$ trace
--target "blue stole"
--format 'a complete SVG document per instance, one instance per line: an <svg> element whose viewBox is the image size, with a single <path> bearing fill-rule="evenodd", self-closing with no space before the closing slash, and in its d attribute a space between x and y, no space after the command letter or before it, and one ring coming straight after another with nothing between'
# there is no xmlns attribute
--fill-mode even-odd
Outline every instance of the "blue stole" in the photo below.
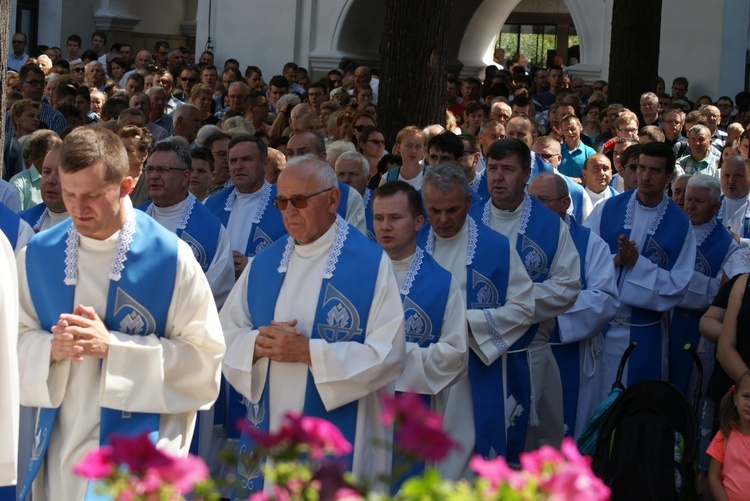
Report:
<svg viewBox="0 0 750 501"><path fill-rule="evenodd" d="M470 349L469 362L469 374L473 399L476 447L479 454L486 458L497 455L505 455L507 451L523 452L523 440L516 451L518 440L516 436L521 420L506 417L506 401L510 398L518 399L519 391L516 384L516 378L507 377L507 386L502 359L488 366ZM511 247L507 237L474 220L471 216L466 216L469 227L469 241L466 260L467 279L466 293L467 309L477 309L482 310L498 308L505 304L508 285ZM434 233L430 225L425 225L418 236L425 244L425 250L431 254L434 248ZM502 332L495 326L493 318L488 311L485 316L496 337L496 347L501 353L507 349L502 340ZM526 401L530 394L527 390Z"/></svg>
<svg viewBox="0 0 750 501"><path fill-rule="evenodd" d="M13 211L0 202L0 230L5 234L9 241L12 248L15 250L17 244L19 228L21 217Z"/></svg>
<svg viewBox="0 0 750 501"><path fill-rule="evenodd" d="M346 219L346 215L348 203L349 194L350 186L340 181L337 181L339 189L341 193L340 201L337 208L337 213L341 218Z"/></svg>
<svg viewBox="0 0 750 501"><path fill-rule="evenodd" d="M371 241L375 242L377 241L374 232L373 220L373 216L371 202L372 198L373 190L366 188L365 193L363 197L364 211L367 231L367 236ZM340 202L339 207L343 204Z"/></svg>
<svg viewBox="0 0 750 501"><path fill-rule="evenodd" d="M426 348L439 340L442 331L443 319L449 295L452 276L449 272L440 266L433 257L417 247L413 260L405 275L400 289L404 311L406 342L416 344L421 348ZM413 461L410 469L398 477L393 477L391 484L391 491L394 495L406 479L423 474L425 469L425 464L421 461ZM393 463L394 469L399 465L405 464L406 459L402 454L394 453ZM432 399L430 395L422 395L428 408ZM394 433L399 428L397 424L394 428Z"/></svg>
<svg viewBox="0 0 750 501"><path fill-rule="evenodd" d="M479 179L474 189L480 200L485 200L490 197L487 178L486 171L480 174L475 174Z"/></svg>
<svg viewBox="0 0 750 501"><path fill-rule="evenodd" d="M43 201L42 203L38 204L20 212L18 216L26 222L33 228L34 228L40 218L44 213L46 209L46 206Z"/></svg>
<svg viewBox="0 0 750 501"><path fill-rule="evenodd" d="M569 195L573 203L573 210L572 214L577 221L582 221L583 219L582 211L584 195L584 191L583 187L566 176L562 175L568 187Z"/></svg>
<svg viewBox="0 0 750 501"><path fill-rule="evenodd" d="M106 313L103 320L108 329L131 335L150 335L163 336L166 329L167 315L173 292L177 267L177 237L146 215L137 211L131 211L121 231L120 244L127 239L125 234L130 233L132 237L119 278L110 274ZM27 247L26 270L30 295L43 330L48 331L57 323L60 314L73 311L78 270L77 263L69 267L65 264L69 250L67 240L71 239L77 251L78 235L71 221L67 220L33 238ZM135 436L143 432L158 432L161 414L122 411L117 409L101 408L100 445L106 445L111 434ZM40 408L35 435L35 441L20 499L25 499L44 459L57 414L58 408Z"/></svg>
<svg viewBox="0 0 750 501"><path fill-rule="evenodd" d="M550 335L550 343L560 371L563 393L563 411L566 436L573 436L576 424L577 407L579 394L581 366L580 355L580 342L562 344L559 331L559 325L556 319L555 325ZM581 274L581 286L582 290L587 288L585 261L591 230L581 225L575 218L569 217L567 219L572 239L579 255Z"/></svg>
<svg viewBox="0 0 750 501"><path fill-rule="evenodd" d="M742 225L742 230L740 233L733 228L732 231L736 234L741 238L746 238L750 237L750 210L746 209L745 214L743 218ZM726 198L723 194L721 198L722 204L719 211L717 212L716 217L720 222L721 220L722 225L726 227L726 222L722 220L726 209Z"/></svg>
<svg viewBox="0 0 750 501"><path fill-rule="evenodd" d="M532 197L525 195L524 214L521 219L529 222L525 225L521 223L516 241L516 249L532 282L541 283L550 278L550 266L556 254L559 234L560 217ZM537 333L539 325L534 323L524 335L509 348L507 356L507 372L515 377L509 379L509 393L514 385L517 391L513 392L519 406L527 410L516 417L512 442L510 430L508 434L508 453L505 458L510 462L518 463L519 454L524 450L528 424L537 425L535 403L531 399L532 392L529 355L527 349ZM491 217L490 208L491 200L488 200L484 208L483 218Z"/></svg>
<svg viewBox="0 0 750 501"><path fill-rule="evenodd" d="M179 224L176 231L176 235L190 246L196 259L205 274L213 261L216 253L221 225L220 221L190 193L188 198ZM153 202L150 201L136 207L150 215L153 215Z"/></svg>
<svg viewBox="0 0 750 501"><path fill-rule="evenodd" d="M668 341L668 356L669 382L675 385L683 394L687 396L691 374L695 363L692 358L684 349L684 344L689 344L697 350L700 339L699 325L700 319L704 312L678 307L673 309ZM729 247L732 243L733 239L729 231L714 218L714 228L708 231L699 244L697 250L694 271L709 277L716 277Z"/></svg>
<svg viewBox="0 0 750 501"><path fill-rule="evenodd" d="M638 343L638 349L628 362L628 380L626 386L630 386L636 382L649 379L661 380L663 360L662 353L662 343L663 335L661 321L664 313L631 306L630 331L630 341ZM646 233L646 237L640 250L640 254L664 270L671 270L679 255L690 226L688 218L677 205L665 195L662 203L666 203L661 221L653 235ZM612 255L617 254L619 249L618 239L620 235L625 235L629 240L633 222L634 212L628 211L631 200L637 204L637 190L631 190L606 201L602 210L599 235L609 245ZM618 273L621 277L623 268L619 267Z"/></svg>
<svg viewBox="0 0 750 501"><path fill-rule="evenodd" d="M330 343L341 342L354 342L363 343L366 337L366 328L383 250L342 219L338 218L334 247L341 245L337 261L333 261L335 269L330 273L324 274L319 296L311 339L323 339ZM275 242L252 260L248 278L248 305L254 327L269 325L274 318L276 303L293 249L293 240L289 238ZM318 392L312 374L308 371L303 415L321 417L334 423L350 443L355 444L358 401L354 401L330 411L326 410ZM237 418L244 416L252 427L261 432L268 432L269 428L269 389L269 375L267 372L264 390L259 403L250 402L245 398L240 414L234 414ZM242 487L248 492L263 490L263 480L259 463L247 468L242 456L254 448L254 441L243 432L239 443L240 459L237 472L242 479ZM351 470L353 453L343 458L347 470ZM229 413L237 411L230 403ZM240 395L233 388L234 395ZM259 282L265 286L258 287Z"/></svg>
<svg viewBox="0 0 750 501"><path fill-rule="evenodd" d="M258 221L254 222L251 218L255 216L250 214L242 215L248 219L248 223L252 225L247 244L244 254L249 257L255 256L258 252L283 236L287 233L283 223L281 212L272 206L272 201L277 195L277 187L264 182L262 196L257 212ZM226 228L228 224L236 196L234 185L206 199L205 207L217 217Z"/></svg>
<svg viewBox="0 0 750 501"><path fill-rule="evenodd" d="M555 173L555 168L543 160L540 156L532 152L531 155L532 162L531 163L531 171L529 181L530 182L539 174L545 172Z"/></svg>

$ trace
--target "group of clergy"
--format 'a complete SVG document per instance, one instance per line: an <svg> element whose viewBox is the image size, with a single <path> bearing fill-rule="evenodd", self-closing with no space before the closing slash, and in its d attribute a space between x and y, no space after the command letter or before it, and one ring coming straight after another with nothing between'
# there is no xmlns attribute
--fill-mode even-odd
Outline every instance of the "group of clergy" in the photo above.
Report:
<svg viewBox="0 0 750 501"><path fill-rule="evenodd" d="M0 208L0 225L10 245L0 238L0 267L5 277L0 294L5 313L0 321L3 397L0 430L12 433L18 429L18 386L21 405L38 409L33 430L20 431L19 450L0 450L0 486L16 481L16 457L22 457L17 491L21 498L78 500L92 495L95 487L71 472L87 451L108 443L110 435L148 432L160 449L184 456L190 449L206 457L215 449L215 427L242 458L235 471L242 487L226 494L235 499L269 487L258 464L246 460L254 440L234 425L241 417L258 432L275 432L289 411L322 417L336 424L354 448L342 461L358 478L384 490L396 490L404 477L384 482L394 467L391 447L393 429L380 424L380 393L416 391L444 418L444 427L461 446L435 465L447 479L467 475L469 459L475 454L519 464L519 453L578 435L614 380L618 361L631 341L639 343L623 374L626 386L643 379L674 379L682 384L691 372L673 343L698 342L697 319L717 291L727 259L740 246L716 216L722 207L719 180L698 174L687 181L684 211L664 193L674 176L674 152L660 142L644 145L637 161L637 187L598 204L583 225L569 214L571 199L567 182L553 170L541 173L527 143L511 138L496 141L484 152L487 197L480 201L458 164L434 164L422 174L420 191L405 181L390 181L363 195L337 179L318 134L306 131L290 138L290 158L274 186L264 180L268 151L265 143L245 134L232 137L227 145L231 184L202 204L189 191L191 154L173 143L158 143L144 169L151 201L134 210L128 196L133 189L125 150L118 138L103 128L78 128L46 156L44 203L15 219ZM62 204L70 219L54 217Z"/></svg>

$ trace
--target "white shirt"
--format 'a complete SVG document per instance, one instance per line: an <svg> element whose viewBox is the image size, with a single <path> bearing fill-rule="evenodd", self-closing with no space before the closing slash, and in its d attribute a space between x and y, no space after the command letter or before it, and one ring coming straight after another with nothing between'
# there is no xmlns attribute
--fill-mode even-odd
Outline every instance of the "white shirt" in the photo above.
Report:
<svg viewBox="0 0 750 501"><path fill-rule="evenodd" d="M6 486L15 484L17 475L17 462L19 430L19 379L17 349L18 315L18 285L15 260L13 250L4 234L0 230L0 277L0 302L3 306L3 312L0 316L0 396L0 441L3 445L0 449L0 486Z"/></svg>
<svg viewBox="0 0 750 501"><path fill-rule="evenodd" d="M251 222L255 219L255 215L260 207L260 203L263 197L263 187L252 193L247 194L241 193L235 189L236 199L228 220L227 228L229 235L232 250L245 254L252 226ZM265 210L277 210L273 207L269 207Z"/></svg>

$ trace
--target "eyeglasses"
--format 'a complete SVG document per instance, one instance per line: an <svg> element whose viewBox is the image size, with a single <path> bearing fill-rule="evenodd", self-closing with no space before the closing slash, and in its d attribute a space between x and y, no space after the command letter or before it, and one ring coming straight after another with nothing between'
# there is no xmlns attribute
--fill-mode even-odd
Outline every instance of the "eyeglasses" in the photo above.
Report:
<svg viewBox="0 0 750 501"><path fill-rule="evenodd" d="M183 82L195 83L198 80L195 78L182 77L179 79Z"/></svg>
<svg viewBox="0 0 750 501"><path fill-rule="evenodd" d="M189 169L178 168L176 167L163 167L161 166L157 167L147 166L142 169L143 173L150 174L154 172L163 175L165 175L174 170L177 171L185 171Z"/></svg>
<svg viewBox="0 0 750 501"><path fill-rule="evenodd" d="M73 69L74 72L83 73L85 70L85 68L78 67Z"/></svg>
<svg viewBox="0 0 750 501"><path fill-rule="evenodd" d="M368 126L361 125L353 126L353 128L358 132L363 132Z"/></svg>
<svg viewBox="0 0 750 501"><path fill-rule="evenodd" d="M557 155L557 154L546 153L537 154L540 156L546 161L548 161Z"/></svg>
<svg viewBox="0 0 750 501"><path fill-rule="evenodd" d="M385 146L385 142L384 140L372 139L368 139L366 142L375 144L379 146Z"/></svg>
<svg viewBox="0 0 750 501"><path fill-rule="evenodd" d="M666 123L672 125L682 125L682 122L678 120L663 120L663 123Z"/></svg>
<svg viewBox="0 0 750 501"><path fill-rule="evenodd" d="M564 199L567 196L563 196L555 198L550 198L542 196L537 196L533 198L535 198L540 202L546 205L552 202Z"/></svg>
<svg viewBox="0 0 750 501"><path fill-rule="evenodd" d="M25 81L24 83L33 87L38 87L43 85L46 83L42 80L28 80L30 81Z"/></svg>
<svg viewBox="0 0 750 501"><path fill-rule="evenodd" d="M328 188L321 191L305 196L301 196L299 195L288 198L282 197L278 197L272 200L274 207L281 211L286 210L289 202L297 209L302 209L308 207L308 199L331 190L332 188Z"/></svg>

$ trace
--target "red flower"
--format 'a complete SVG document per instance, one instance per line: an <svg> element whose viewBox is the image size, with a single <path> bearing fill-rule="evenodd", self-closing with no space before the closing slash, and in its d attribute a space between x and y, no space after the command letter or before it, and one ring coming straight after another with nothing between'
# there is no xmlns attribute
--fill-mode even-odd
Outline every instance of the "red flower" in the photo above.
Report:
<svg viewBox="0 0 750 501"><path fill-rule="evenodd" d="M158 450L148 437L148 433L145 432L136 437L128 437L112 435L110 439L112 454L112 460L118 464L125 463L131 472L137 475L143 474L150 468L167 466L171 464L175 459L164 453Z"/></svg>
<svg viewBox="0 0 750 501"><path fill-rule="evenodd" d="M449 454L452 449L459 449L458 444L452 440L446 432L442 430L442 417L432 413L423 416L421 420L410 420L403 423L397 430L395 437L397 444L407 453L428 461L441 461Z"/></svg>
<svg viewBox="0 0 750 501"><path fill-rule="evenodd" d="M338 428L327 420L315 417L303 416L293 413L289 413L286 417L283 429L289 426L292 436L298 436L298 442L306 444L309 448L311 457L315 460L319 460L323 458L325 454L331 454L335 456L342 456L348 454L352 451L352 446L344 437Z"/></svg>

